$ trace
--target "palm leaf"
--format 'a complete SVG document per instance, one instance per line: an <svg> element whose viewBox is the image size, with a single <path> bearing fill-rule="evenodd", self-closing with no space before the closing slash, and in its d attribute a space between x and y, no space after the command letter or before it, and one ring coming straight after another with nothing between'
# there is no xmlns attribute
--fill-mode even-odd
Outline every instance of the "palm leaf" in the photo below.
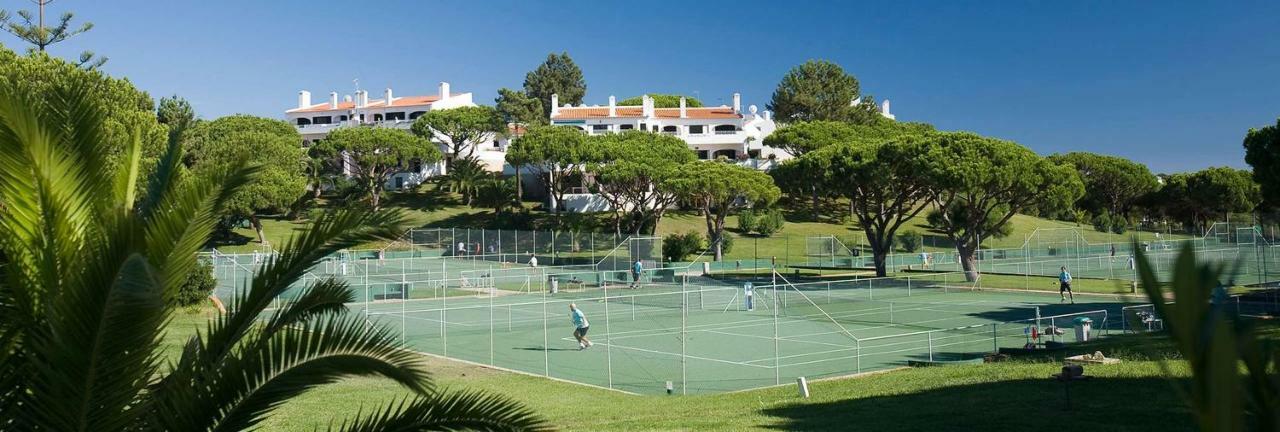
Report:
<svg viewBox="0 0 1280 432"><path fill-rule="evenodd" d="M464 430L487 431L549 431L553 428L527 408L505 398L474 392L453 392L443 391L389 405L381 411L349 423L344 422L337 430L349 432L402 431L447 431Z"/></svg>
<svg viewBox="0 0 1280 432"><path fill-rule="evenodd" d="M346 312L346 303L354 301L354 297L347 284L331 277L312 284L296 299L274 313L267 321L262 331L265 335L270 335L280 330L303 322L312 317L327 314Z"/></svg>
<svg viewBox="0 0 1280 432"><path fill-rule="evenodd" d="M198 383L188 403L170 407L161 420L165 429L186 430L199 425L212 425L211 430L241 430L253 427L273 409L288 400L314 387L334 382L344 377L364 375L380 376L391 379L417 392L425 393L431 390L426 372L421 367L421 358L414 353L400 349L397 335L380 326L370 326L359 317L329 313L324 320L312 320L276 332L268 339L258 339L255 333L243 341L241 349L229 356L211 377Z"/></svg>

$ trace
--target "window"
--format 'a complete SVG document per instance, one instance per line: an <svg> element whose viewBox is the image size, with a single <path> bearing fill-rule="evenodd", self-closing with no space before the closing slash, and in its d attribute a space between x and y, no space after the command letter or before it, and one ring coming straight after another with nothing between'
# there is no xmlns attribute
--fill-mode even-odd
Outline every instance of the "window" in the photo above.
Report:
<svg viewBox="0 0 1280 432"><path fill-rule="evenodd" d="M707 150L698 150L697 153L698 159L703 160L704 160L708 159L709 153Z"/></svg>
<svg viewBox="0 0 1280 432"><path fill-rule="evenodd" d="M677 135L679 130L678 126L664 126L662 129L662 133L672 135Z"/></svg>
<svg viewBox="0 0 1280 432"><path fill-rule="evenodd" d="M719 125L714 128L715 134L720 135L729 134L733 134L737 132L737 128L733 125Z"/></svg>
<svg viewBox="0 0 1280 432"><path fill-rule="evenodd" d="M634 129L634 125L630 124L623 124L619 126L620 131L621 130L630 130Z"/></svg>
<svg viewBox="0 0 1280 432"><path fill-rule="evenodd" d="M705 133L705 125L690 125L688 131L689 134L694 135L699 135Z"/></svg>
<svg viewBox="0 0 1280 432"><path fill-rule="evenodd" d="M304 118L299 118L297 119L296 120L296 125L299 126L303 126L310 125L311 123L310 119Z"/></svg>
<svg viewBox="0 0 1280 432"><path fill-rule="evenodd" d="M648 129L647 125L645 123L641 123L639 127L640 130L643 131L647 131Z"/></svg>
<svg viewBox="0 0 1280 432"><path fill-rule="evenodd" d="M388 121L400 121L406 119L405 112L387 112L384 118Z"/></svg>
<svg viewBox="0 0 1280 432"><path fill-rule="evenodd" d="M349 117L346 115L342 115L339 117L339 121L341 122L345 122L349 120Z"/></svg>
<svg viewBox="0 0 1280 432"><path fill-rule="evenodd" d="M332 116L319 116L313 118L312 121L313 124L328 124L332 123Z"/></svg>
<svg viewBox="0 0 1280 432"><path fill-rule="evenodd" d="M713 153L713 158L718 159L723 158L732 160L736 158L736 151L731 149L727 149L723 150L719 150Z"/></svg>
<svg viewBox="0 0 1280 432"><path fill-rule="evenodd" d="M416 119L422 115L425 114L425 111L417 111L410 113L408 118L411 120Z"/></svg>
<svg viewBox="0 0 1280 432"><path fill-rule="evenodd" d="M592 125L592 132L595 133L607 133L609 129L609 125L603 124L595 124L597 125Z"/></svg>
<svg viewBox="0 0 1280 432"><path fill-rule="evenodd" d="M383 115L381 114L374 114L373 117L373 121L377 122L383 120Z"/></svg>

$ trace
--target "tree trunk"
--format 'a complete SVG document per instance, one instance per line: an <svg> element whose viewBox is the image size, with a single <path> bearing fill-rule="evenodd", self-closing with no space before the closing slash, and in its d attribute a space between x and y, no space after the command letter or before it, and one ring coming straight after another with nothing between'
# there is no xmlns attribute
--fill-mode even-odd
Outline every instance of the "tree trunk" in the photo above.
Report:
<svg viewBox="0 0 1280 432"><path fill-rule="evenodd" d="M819 222L819 197L818 190L817 186L811 186L811 209L812 217L814 222Z"/></svg>
<svg viewBox="0 0 1280 432"><path fill-rule="evenodd" d="M264 230L260 221L258 217L254 214L249 216L249 219L253 228L254 228L260 244L266 244Z"/></svg>
<svg viewBox="0 0 1280 432"><path fill-rule="evenodd" d="M522 180L521 169L519 165L515 165L515 181L517 202L522 206L523 199L522 190Z"/></svg>
<svg viewBox="0 0 1280 432"><path fill-rule="evenodd" d="M873 248L873 257L876 275L878 277L887 277L887 252L885 251L877 250L877 248Z"/></svg>
<svg viewBox="0 0 1280 432"><path fill-rule="evenodd" d="M957 247L957 251L959 255L962 267L965 273L966 282L975 282L979 279L979 274L977 270L976 255L976 247L966 245L962 243L958 243Z"/></svg>

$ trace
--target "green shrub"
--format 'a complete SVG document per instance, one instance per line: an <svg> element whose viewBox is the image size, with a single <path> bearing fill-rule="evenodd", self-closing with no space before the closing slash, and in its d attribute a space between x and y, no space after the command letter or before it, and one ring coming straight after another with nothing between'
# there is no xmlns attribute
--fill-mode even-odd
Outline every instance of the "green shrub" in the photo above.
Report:
<svg viewBox="0 0 1280 432"><path fill-rule="evenodd" d="M753 210L749 209L743 209L738 215L738 227L739 231L745 234L754 231L757 225L757 216Z"/></svg>
<svg viewBox="0 0 1280 432"><path fill-rule="evenodd" d="M761 235L768 237L782 230L785 224L785 217L781 210L777 209L773 209L763 213L756 221L755 226L755 231Z"/></svg>
<svg viewBox="0 0 1280 432"><path fill-rule="evenodd" d="M1109 212L1103 211L1092 218L1092 225L1096 231L1105 233L1111 231L1111 227L1113 226L1112 217Z"/></svg>
<svg viewBox="0 0 1280 432"><path fill-rule="evenodd" d="M909 253L914 252L921 249L923 244L923 236L918 231L912 230L907 230L898 234L898 244L903 250Z"/></svg>
<svg viewBox="0 0 1280 432"><path fill-rule="evenodd" d="M216 281L213 275L213 268L210 263L200 262L196 266L188 275L185 281L174 298L174 303L178 306L186 307L197 305L206 300L212 293L216 285Z"/></svg>
<svg viewBox="0 0 1280 432"><path fill-rule="evenodd" d="M685 261L689 255L693 255L704 248L703 237L694 232L688 232L683 234L676 233L670 234L664 237L662 247L663 256L669 260L675 262Z"/></svg>

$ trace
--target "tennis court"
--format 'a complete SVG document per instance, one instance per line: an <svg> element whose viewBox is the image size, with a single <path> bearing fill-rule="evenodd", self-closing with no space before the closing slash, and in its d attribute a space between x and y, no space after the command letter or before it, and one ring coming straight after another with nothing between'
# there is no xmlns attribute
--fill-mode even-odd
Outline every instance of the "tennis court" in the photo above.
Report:
<svg viewBox="0 0 1280 432"><path fill-rule="evenodd" d="M498 368L638 394L689 394L725 392L793 383L796 378L820 379L905 366L915 362L980 361L986 353L1028 345L1033 331L1044 336L1035 342L1070 342L1127 330L1156 328L1160 322L1149 306L1133 305L1116 296L1076 295L1075 304L1063 304L1056 292L997 289L967 280L957 265L934 257L925 272L910 263L911 256L893 256L893 277L879 278L790 280L764 262L712 263L703 255L687 263L664 263L658 255L660 242L655 237L595 238L569 240L533 233L496 234L449 231L412 231L400 247L368 251L344 251L312 268L293 289L277 300L285 303L310 282L333 277L348 283L355 301L349 306L373 325L384 325L399 335L410 350ZM1133 272L1123 250L1111 257L1110 246L1090 245L1063 235L1068 240L1043 238L1019 250L982 250L978 266L983 273L1025 275L1027 284L1044 282L1030 275L1055 275L1059 266L1066 265L1080 278L1128 279ZM1259 281L1271 281L1272 246L1242 234L1254 230L1239 230L1231 237L1195 245L1205 260L1238 263ZM237 255L210 254L220 296L231 298L272 255L268 253ZM589 320L592 347L580 351L569 318L569 304L576 304ZM1166 271L1176 248L1158 243L1149 251L1157 266ZM644 268L637 283L630 268L638 260ZM1279 296L1266 307L1280 306Z"/></svg>
<svg viewBox="0 0 1280 432"><path fill-rule="evenodd" d="M535 293L494 291L491 295L376 301L360 306L370 321L398 330L411 350L507 369L639 394L680 393L716 393L791 383L799 376L815 379L904 366L910 361L972 360L1001 347L1020 347L1028 343L1027 328L1068 328L1075 317L1088 317L1094 322L1090 338L1120 328L1113 325L1125 303L1106 297L1077 297L1076 304L1059 304L1057 294L977 290L958 273L801 284L761 282L752 286L752 303L749 310L744 287L737 283L681 274L682 284L646 283L636 290L621 285ZM589 319L592 347L580 351L568 316L570 303L576 304ZM1065 342L1077 337L1068 330L1048 337Z"/></svg>

